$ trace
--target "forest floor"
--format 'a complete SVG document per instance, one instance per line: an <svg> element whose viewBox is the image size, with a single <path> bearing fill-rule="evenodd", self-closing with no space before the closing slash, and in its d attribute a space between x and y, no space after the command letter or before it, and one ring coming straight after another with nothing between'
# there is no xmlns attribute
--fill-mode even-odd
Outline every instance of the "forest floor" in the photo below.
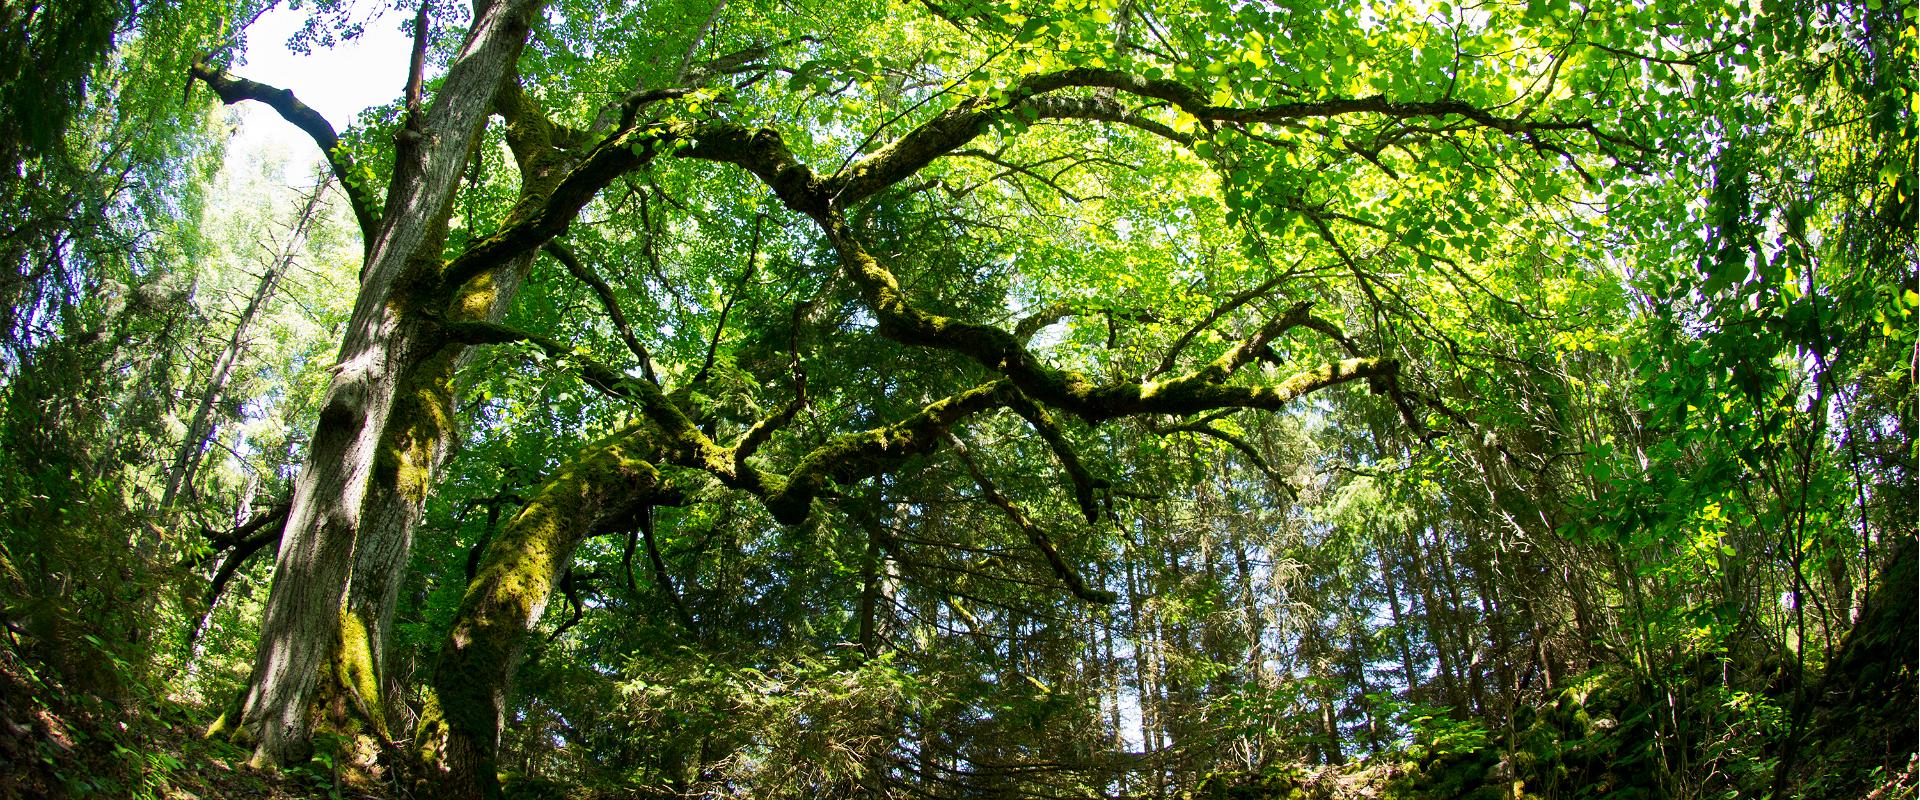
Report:
<svg viewBox="0 0 1920 800"><path fill-rule="evenodd" d="M0 639L0 800L60 797L137 798L141 800L282 800L379 798L382 794L343 780L326 760L317 760L304 767L271 773L246 767L247 752L224 742L203 738L209 715L203 710L137 692L120 694L119 702L102 701L100 693L75 690L47 680L31 661L21 658L9 642Z"/></svg>

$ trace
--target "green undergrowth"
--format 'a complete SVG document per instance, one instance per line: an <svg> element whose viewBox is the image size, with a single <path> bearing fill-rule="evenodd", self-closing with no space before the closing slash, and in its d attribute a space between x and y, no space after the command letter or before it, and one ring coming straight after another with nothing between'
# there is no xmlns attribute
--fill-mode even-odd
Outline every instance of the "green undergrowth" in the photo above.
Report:
<svg viewBox="0 0 1920 800"><path fill-rule="evenodd" d="M1394 781L1408 769L1405 763L1383 758L1365 762L1339 766L1311 767L1294 764L1273 764L1258 773L1217 773L1204 779L1191 791L1182 794L1181 800L1362 800L1394 800L1405 796L1393 794Z"/></svg>
<svg viewBox="0 0 1920 800"><path fill-rule="evenodd" d="M176 702L135 679L110 683L111 691L92 685L82 689L43 663L24 658L14 643L0 638L0 800L66 800L74 798L145 800L212 800L216 798L283 800L370 798L388 796L377 787L356 786L343 779L333 767L335 760L324 749L307 765L276 772L255 771L244 766L249 753L222 740L202 737L211 718L208 710ZM116 664L109 647L99 644L101 669L110 669Z"/></svg>
<svg viewBox="0 0 1920 800"><path fill-rule="evenodd" d="M1458 718L1436 709L1416 709L1402 720L1413 736L1399 747L1353 764L1317 767L1280 762L1256 773L1213 773L1178 794L1178 800L1728 800L1747 798L1822 800L1916 800L1916 675L1916 557L1906 551L1827 668L1794 682L1783 665L1769 664L1749 668L1747 683L1774 676L1761 691L1736 690L1738 670L1708 658L1656 678L1620 666L1602 667L1572 678L1537 703L1500 720ZM346 738L321 734L312 762L270 774L246 769L247 752L220 739L203 738L212 710L174 701L155 682L127 666L113 645L82 636L64 671L30 654L32 638L0 637L0 800L91 798L194 800L205 798L386 798L399 796L386 785L355 779ZM505 775L504 797L604 800L650 796L629 786L610 792L539 778ZM1796 726L1794 703L1806 703Z"/></svg>
<svg viewBox="0 0 1920 800"><path fill-rule="evenodd" d="M1410 799L1511 800L1519 798L1615 798L1619 800L1649 800L1670 795L1661 786L1661 754L1647 690L1636 682L1597 672L1573 683L1539 708L1522 708L1513 719L1509 735L1493 734L1480 747L1430 753L1396 783L1402 796Z"/></svg>
<svg viewBox="0 0 1920 800"><path fill-rule="evenodd" d="M1440 715L1415 718L1413 740L1401 749L1346 766L1316 767L1282 764L1258 772L1211 774L1180 800L1631 800L1772 798L1810 800L1915 800L1916 790L1913 636L1887 632L1896 625L1885 618L1869 618L1820 686L1797 760L1788 765L1784 782L1779 771L1788 736L1791 692L1759 696L1704 684L1663 689L1619 669L1599 669L1576 678L1538 706L1523 708L1497 729Z"/></svg>

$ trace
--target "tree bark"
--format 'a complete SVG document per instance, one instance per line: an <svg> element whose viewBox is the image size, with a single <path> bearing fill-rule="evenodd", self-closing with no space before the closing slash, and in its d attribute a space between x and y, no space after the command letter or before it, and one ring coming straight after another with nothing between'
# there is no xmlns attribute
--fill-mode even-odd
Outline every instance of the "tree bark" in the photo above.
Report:
<svg viewBox="0 0 1920 800"><path fill-rule="evenodd" d="M371 575L395 576L404 566L405 533L425 493L427 474L405 473L406 468L426 469L414 455L393 453L387 427L396 409L411 411L404 393L421 390L420 367L438 359L451 359L434 322L410 311L407 294L439 277L441 247L456 181L500 85L522 49L537 0L477 2L472 25L429 110L402 127L383 220L368 253L360 290L323 405L306 466L300 474L265 613L255 665L236 720L216 722L215 734L237 725L236 737L253 745L252 764L266 766L301 760L311 755L309 705L322 670L336 644L368 641L365 624L342 612L355 576L372 583ZM388 466L409 491L373 490L379 468ZM369 674L351 676L366 708L379 708L379 697L366 697L364 687L377 684ZM397 586L387 585L379 593L388 597ZM348 627L361 629L343 640Z"/></svg>

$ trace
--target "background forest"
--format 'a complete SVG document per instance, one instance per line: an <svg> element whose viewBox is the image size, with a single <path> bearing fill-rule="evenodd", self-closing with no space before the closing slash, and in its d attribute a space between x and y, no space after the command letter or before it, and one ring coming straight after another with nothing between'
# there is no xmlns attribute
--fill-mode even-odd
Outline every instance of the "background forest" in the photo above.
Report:
<svg viewBox="0 0 1920 800"><path fill-rule="evenodd" d="M1883 0L1346 2L1342 0L474 0L293 0L307 22L290 46L319 48L398 25L415 48L390 103L334 121L249 75L242 33L273 6L227 0L0 2L0 797L1509 798L1915 798L1917 245L1915 4ZM231 104L259 105L325 160L315 171L229 144Z"/></svg>

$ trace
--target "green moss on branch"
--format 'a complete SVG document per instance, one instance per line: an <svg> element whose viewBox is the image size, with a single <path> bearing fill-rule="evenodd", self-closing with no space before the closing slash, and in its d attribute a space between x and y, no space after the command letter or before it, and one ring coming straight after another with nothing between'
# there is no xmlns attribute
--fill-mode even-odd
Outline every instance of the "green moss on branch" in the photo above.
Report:
<svg viewBox="0 0 1920 800"><path fill-rule="evenodd" d="M441 780L452 784L441 791L458 796L497 796L494 760L513 673L525 651L527 641L580 542L610 520L628 518L638 506L677 503L681 499L652 466L662 444L652 426L634 424L589 447L553 473L490 544L464 596L433 673L431 697L415 731L416 756Z"/></svg>

